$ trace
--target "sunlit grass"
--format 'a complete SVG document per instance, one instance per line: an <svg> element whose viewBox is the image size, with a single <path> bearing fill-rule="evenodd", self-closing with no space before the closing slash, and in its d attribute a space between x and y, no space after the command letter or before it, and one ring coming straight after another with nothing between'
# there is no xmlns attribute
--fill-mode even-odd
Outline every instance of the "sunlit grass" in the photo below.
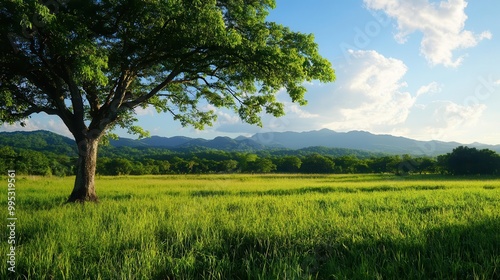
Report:
<svg viewBox="0 0 500 280"><path fill-rule="evenodd" d="M493 279L500 277L500 181L492 178L448 178L416 176L400 177L385 175L202 175L188 176L101 177L96 180L100 204L63 205L72 188L73 178L18 177L17 185L16 276L20 279L375 279ZM9 276L6 262L1 263L0 279ZM5 238L0 255L6 256L8 248ZM5 199L0 206L6 208Z"/></svg>

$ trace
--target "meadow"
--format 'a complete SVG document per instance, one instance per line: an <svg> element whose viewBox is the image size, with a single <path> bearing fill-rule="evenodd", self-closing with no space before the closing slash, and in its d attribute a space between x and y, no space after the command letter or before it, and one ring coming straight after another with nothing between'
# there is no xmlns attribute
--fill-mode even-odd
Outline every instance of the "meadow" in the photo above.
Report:
<svg viewBox="0 0 500 280"><path fill-rule="evenodd" d="M389 175L198 175L98 177L96 181L100 204L64 205L71 190L74 178L18 176L16 184L16 273L7 271L8 231L5 226L1 246L0 279L16 278L21 279L500 279L500 179L486 177L444 177L433 175L400 177ZM4 214L7 210L7 179L4 175L5 190L0 205Z"/></svg>

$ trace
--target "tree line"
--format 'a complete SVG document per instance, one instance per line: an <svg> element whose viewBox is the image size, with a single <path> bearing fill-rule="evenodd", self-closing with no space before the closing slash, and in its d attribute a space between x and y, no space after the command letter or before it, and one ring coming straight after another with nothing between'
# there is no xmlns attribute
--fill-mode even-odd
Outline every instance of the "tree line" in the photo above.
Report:
<svg viewBox="0 0 500 280"><path fill-rule="evenodd" d="M268 151L255 152L231 152L219 150L193 150L173 151L161 149L141 149L126 147L118 149L105 149L102 155L97 160L97 174L101 175L192 174L233 173L306 173L338 174L353 173L390 173L398 175L434 173L457 175L473 175L478 174L495 175L500 173L500 155L489 149L479 149L460 146L450 153L436 157L432 157L405 155L392 155L374 156L363 158L353 155L334 156L315 153L291 155L290 153L284 154L273 154ZM67 176L75 174L74 165L77 158L66 155L15 148L5 146L0 148L0 164L5 168L14 169L20 174Z"/></svg>

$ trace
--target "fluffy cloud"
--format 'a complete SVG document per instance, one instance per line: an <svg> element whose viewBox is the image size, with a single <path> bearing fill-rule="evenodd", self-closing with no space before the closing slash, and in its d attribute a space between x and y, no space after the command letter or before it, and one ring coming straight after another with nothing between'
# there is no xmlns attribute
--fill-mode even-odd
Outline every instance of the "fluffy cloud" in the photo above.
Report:
<svg viewBox="0 0 500 280"><path fill-rule="evenodd" d="M314 105L304 107L292 102L290 98L284 90L277 93L277 99L284 104L285 116L279 118L266 114L261 114L263 126L262 128L255 125L251 125L243 122L235 112L225 109L220 109L210 105L205 108L208 110L212 110L216 113L218 117L217 121L214 125L215 131L223 133L238 133L246 135L250 135L254 133L263 132L268 132L292 130L306 130L319 129L322 127L318 124L318 120L322 117L309 109L314 109ZM322 86L319 84L307 83L306 86L310 88L317 88Z"/></svg>
<svg viewBox="0 0 500 280"><path fill-rule="evenodd" d="M416 99L409 92L405 91L407 84L402 80L407 71L406 65L401 61L397 59L385 57L375 51L351 51L350 52L352 58L350 64L342 70L337 85L338 87L336 95L340 97L337 101L340 101L338 111L340 115L339 119L326 125L325 127L344 130L345 129L372 129L378 126L389 126L401 123L405 121Z"/></svg>
<svg viewBox="0 0 500 280"><path fill-rule="evenodd" d="M435 98L444 97L447 90L443 84L432 82L422 85L411 85L411 91L405 80L408 68L401 60L385 56L375 51L358 51L350 50L348 64L336 67L337 82L327 84L306 84L308 105L303 107L293 104L284 90L278 93L277 98L285 104L286 115L281 118L263 115L263 128L243 123L234 112L208 105L203 109L214 110L218 117L218 121L202 135L207 138L223 134L234 137L238 135L249 135L259 132L290 131L307 131L327 128L339 131L366 130L375 133L388 133L425 140L434 139L448 140L463 139L463 135L459 135L461 130L472 127L480 121L486 110L486 106L477 102L472 103L465 100L460 105L451 101L429 101L431 98L420 98L431 94ZM491 78L491 84L498 80Z"/></svg>
<svg viewBox="0 0 500 280"><path fill-rule="evenodd" d="M147 106L146 108L138 107L134 108L134 111L137 116L153 116L158 113L154 107L152 106Z"/></svg>
<svg viewBox="0 0 500 280"><path fill-rule="evenodd" d="M332 84L318 84L307 85L308 93L306 97L309 101L307 106L301 107L296 104L291 103L285 92L280 92L277 98L285 104L286 116L277 119L269 116L263 116L263 130L242 123L239 119L230 114L224 115L218 112L219 120L216 125L217 132L231 133L283 131L305 131L326 128L337 130L368 130L374 132L389 132L396 126L405 122L417 98L406 90L407 85L404 79L408 67L400 60L386 57L375 51L359 51L349 50L349 64L337 69L337 81ZM436 83L432 83L423 87L418 91L419 95L439 91L440 86Z"/></svg>
<svg viewBox="0 0 500 280"><path fill-rule="evenodd" d="M482 39L491 39L492 35L489 31L485 31L480 34L475 34L472 32L464 29L467 18L465 11L467 4L466 0L450 0L438 2L433 2L429 0L414 0L410 1L396 0L364 0L366 7L373 10L382 10L389 16L397 20L398 32L394 38L400 43L406 42L408 36L416 31L420 31L423 35L420 48L421 53L431 65L436 65L441 64L448 67L457 67L462 63L463 55L455 59L453 53L455 50L475 47Z"/></svg>
<svg viewBox="0 0 500 280"><path fill-rule="evenodd" d="M405 134L416 139L429 140L455 141L458 139L475 139L472 141L480 141L474 132L484 119L482 119L488 107L484 104L461 104L446 100L437 100L421 106L415 107L404 126L411 129Z"/></svg>
<svg viewBox="0 0 500 280"><path fill-rule="evenodd" d="M304 119L315 119L320 117L320 115L308 112L303 108L301 108L298 104L290 102L285 102L285 112L287 115L292 114L299 118Z"/></svg>
<svg viewBox="0 0 500 280"><path fill-rule="evenodd" d="M420 87L416 93L417 97L422 95L425 94L431 94L441 92L442 89L440 85L436 82L432 82L432 83Z"/></svg>
<svg viewBox="0 0 500 280"><path fill-rule="evenodd" d="M435 104L439 105L434 110L433 115L434 119L434 123L431 129L442 130L442 129L447 130L454 129L460 127L472 125L476 123L479 119L484 111L487 107L483 104L476 104L468 106L464 105L460 105L449 101L436 101Z"/></svg>
<svg viewBox="0 0 500 280"><path fill-rule="evenodd" d="M55 117L48 116L44 114L36 114L32 118L25 120L25 126L21 126L18 122L12 125L4 124L0 126L0 131L28 131L45 130L49 131L66 136L67 137L73 138L71 132L67 129L65 125L59 118Z"/></svg>

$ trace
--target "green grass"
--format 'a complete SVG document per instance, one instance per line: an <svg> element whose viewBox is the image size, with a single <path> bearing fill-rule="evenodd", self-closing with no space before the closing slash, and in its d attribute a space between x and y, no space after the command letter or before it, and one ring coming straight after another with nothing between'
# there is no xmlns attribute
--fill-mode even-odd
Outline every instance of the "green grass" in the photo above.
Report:
<svg viewBox="0 0 500 280"><path fill-rule="evenodd" d="M101 177L96 180L100 204L62 205L72 189L73 178L18 177L16 184L17 221L16 274L9 274L5 260L0 265L0 279L14 276L20 279L500 279L500 181L493 178L459 178L432 176L397 177L386 175L234 175ZM7 215L6 193L7 179L3 177L5 189L0 206ZM8 246L6 236L1 243L1 255L6 259Z"/></svg>

